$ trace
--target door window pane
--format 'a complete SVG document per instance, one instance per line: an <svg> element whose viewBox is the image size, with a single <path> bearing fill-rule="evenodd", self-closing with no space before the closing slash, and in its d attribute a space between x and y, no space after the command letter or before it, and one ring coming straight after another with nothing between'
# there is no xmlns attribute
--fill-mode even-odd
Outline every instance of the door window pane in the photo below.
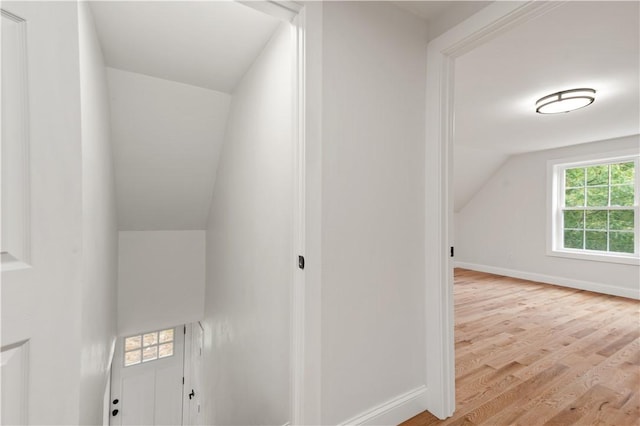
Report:
<svg viewBox="0 0 640 426"><path fill-rule="evenodd" d="M159 358L162 358L167 357L173 355L173 342L169 343L159 345Z"/></svg>
<svg viewBox="0 0 640 426"><path fill-rule="evenodd" d="M159 333L155 332L153 333L149 333L144 335L143 338L144 345L145 347L150 345L157 344L158 338L158 334Z"/></svg>
<svg viewBox="0 0 640 426"><path fill-rule="evenodd" d="M141 347L141 343L142 341L141 336L137 336L129 337L125 339L125 350L128 351L134 349L140 348Z"/></svg>
<svg viewBox="0 0 640 426"><path fill-rule="evenodd" d="M128 366L138 364L141 362L141 351L139 350L135 350L133 351L125 352L125 366Z"/></svg>
<svg viewBox="0 0 640 426"><path fill-rule="evenodd" d="M173 341L174 331L174 329L166 329L168 330L163 330L159 332L160 337L159 339L160 343L164 343L166 342Z"/></svg>
<svg viewBox="0 0 640 426"><path fill-rule="evenodd" d="M151 346L143 349L143 362L151 361L152 360L157 359L158 355L158 347L156 346Z"/></svg>
<svg viewBox="0 0 640 426"><path fill-rule="evenodd" d="M125 366L130 366L155 360L172 356L174 355L174 328L171 328L142 334L125 338L124 347L124 362Z"/></svg>

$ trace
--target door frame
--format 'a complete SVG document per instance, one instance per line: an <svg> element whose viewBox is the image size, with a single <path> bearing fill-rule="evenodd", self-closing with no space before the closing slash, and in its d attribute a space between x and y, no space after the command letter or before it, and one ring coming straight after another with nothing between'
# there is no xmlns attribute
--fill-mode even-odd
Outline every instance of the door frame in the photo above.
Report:
<svg viewBox="0 0 640 426"><path fill-rule="evenodd" d="M193 425L190 421L190 401L189 396L190 390L194 390L192 381L193 373L193 356L194 328L198 326L204 335L204 330L201 321L195 321L184 325L185 336L184 337L183 370L183 382L182 405L182 425ZM201 388L197 389L198 393L203 394L205 389Z"/></svg>
<svg viewBox="0 0 640 426"><path fill-rule="evenodd" d="M449 249L453 246L453 157L455 62L457 58L504 33L561 5L565 1L551 2L522 1L518 2L495 2L430 42L427 47L425 171L425 223L426 275L425 286L426 308L426 363L427 409L439 418L444 419L453 415L455 408L455 361L454 338L453 262Z"/></svg>

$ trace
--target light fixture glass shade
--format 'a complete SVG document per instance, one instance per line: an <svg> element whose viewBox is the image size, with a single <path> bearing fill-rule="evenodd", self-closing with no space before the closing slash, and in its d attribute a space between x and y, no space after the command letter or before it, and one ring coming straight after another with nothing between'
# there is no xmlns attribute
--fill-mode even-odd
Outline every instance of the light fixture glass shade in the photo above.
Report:
<svg viewBox="0 0 640 426"><path fill-rule="evenodd" d="M541 98L536 102L536 112L542 114L547 114L564 113L585 107L594 102L596 93L594 89L585 88L561 91Z"/></svg>

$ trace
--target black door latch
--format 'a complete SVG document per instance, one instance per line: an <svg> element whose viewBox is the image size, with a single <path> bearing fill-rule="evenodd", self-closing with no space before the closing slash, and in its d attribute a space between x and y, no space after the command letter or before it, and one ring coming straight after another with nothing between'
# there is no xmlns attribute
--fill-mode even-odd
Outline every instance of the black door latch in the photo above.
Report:
<svg viewBox="0 0 640 426"><path fill-rule="evenodd" d="M298 267L303 270L305 266L305 261L304 257L300 255L298 258Z"/></svg>
<svg viewBox="0 0 640 426"><path fill-rule="evenodd" d="M195 393L193 389L192 389L191 393L188 395L190 400L195 396Z"/></svg>

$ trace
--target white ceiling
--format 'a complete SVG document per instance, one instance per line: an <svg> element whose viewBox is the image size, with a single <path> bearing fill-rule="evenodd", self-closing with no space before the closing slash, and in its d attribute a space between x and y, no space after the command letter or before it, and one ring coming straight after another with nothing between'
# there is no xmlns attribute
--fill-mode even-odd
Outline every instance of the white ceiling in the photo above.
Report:
<svg viewBox="0 0 640 426"><path fill-rule="evenodd" d="M452 6L453 1L393 1L394 4L417 15L426 21L432 20ZM457 3L473 3L471 2L454 2Z"/></svg>
<svg viewBox="0 0 640 426"><path fill-rule="evenodd" d="M269 39L280 21L234 1L92 1L91 6L107 66L224 92L230 93Z"/></svg>
<svg viewBox="0 0 640 426"><path fill-rule="evenodd" d="M106 63L111 105L111 130L115 165L119 230L176 230L205 229L213 192L220 149L222 145L232 91L267 43L281 21L236 2L228 1L193 2L189 1L106 1L90 3Z"/></svg>
<svg viewBox="0 0 640 426"><path fill-rule="evenodd" d="M223 139L231 96L224 93L107 67L107 74L111 105L111 128L114 156L119 230L189 230L204 229L207 221L221 144Z"/></svg>
<svg viewBox="0 0 640 426"><path fill-rule="evenodd" d="M455 111L456 117L455 142L457 151L466 152L476 151L476 155L461 155L455 159L456 200L454 209L459 210L485 182L480 176L490 176L501 163L498 159L506 159L509 155L579 144L640 133L640 2L566 2L544 15L521 25L464 55L456 61L456 76ZM543 96L561 90L582 87L594 88L597 92L596 101L589 107L566 114L544 115L535 113L534 102ZM478 170L477 158L487 158L487 163L480 175Z"/></svg>
<svg viewBox="0 0 640 426"><path fill-rule="evenodd" d="M477 0L471 1L453 1L393 1L393 4L418 16L428 23L428 29L429 39L433 39L447 30L461 22L481 9L493 2L489 1L481 1Z"/></svg>

